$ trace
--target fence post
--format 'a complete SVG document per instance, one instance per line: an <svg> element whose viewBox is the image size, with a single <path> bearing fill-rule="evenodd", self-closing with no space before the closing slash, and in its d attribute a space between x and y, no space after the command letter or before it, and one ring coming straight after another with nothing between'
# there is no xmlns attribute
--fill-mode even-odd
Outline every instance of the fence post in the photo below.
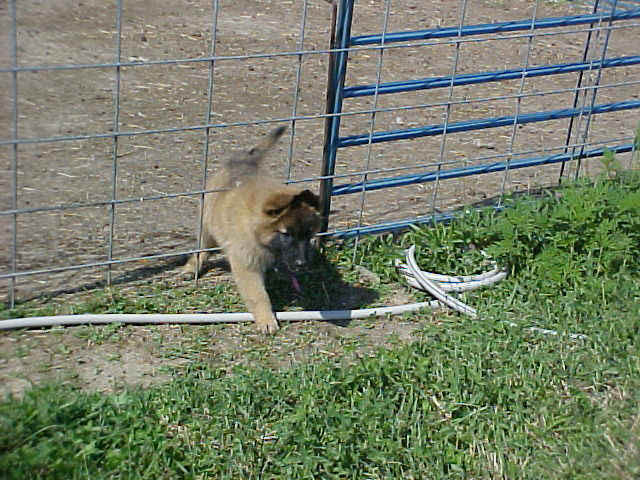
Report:
<svg viewBox="0 0 640 480"><path fill-rule="evenodd" d="M591 99L589 110L585 123L582 139L578 139L582 143L576 164L575 178L577 181L580 171L585 149L585 145L588 139L592 116L595 105L596 98L601 81L602 73L602 65L605 63L608 46L617 6L618 0L613 0L610 6L611 10L608 22L608 27L605 32L604 42L602 48L600 60L596 76L595 82L592 82ZM586 99L586 91L585 93L585 101Z"/></svg>
<svg viewBox="0 0 640 480"><path fill-rule="evenodd" d="M322 231L326 231L328 227L334 172L339 137L340 115L342 108L344 84L346 73L348 54L346 50L350 45L352 18L353 14L354 0L339 0L339 7L336 19L335 15L335 33L331 39L331 51L329 61L329 70L327 90L327 105L326 114L331 115L325 119L325 133L322 169L321 174L323 178L320 187L320 211L322 219Z"/></svg>
<svg viewBox="0 0 640 480"><path fill-rule="evenodd" d="M591 45L594 22L589 24L589 27L583 49L582 62L584 63L587 61ZM577 108L578 103L583 81L584 71L582 70L578 73L573 102L573 109ZM569 151L569 147L571 140L574 122L575 117L571 117L568 125L564 151L565 155ZM561 184L567 162L563 161L561 165L558 181ZM599 6L599 0L595 0L592 10L592 15L597 14ZM571 159L573 161L573 154Z"/></svg>
<svg viewBox="0 0 640 480"><path fill-rule="evenodd" d="M9 12L11 19L11 30L9 35L11 63L13 70L11 78L11 139L16 142L18 138L18 73L16 69L18 68L18 47L17 24L17 9L16 0L11 0L9 3ZM11 150L11 208L16 211L18 203L18 143L14 143ZM17 270L18 240L17 230L18 228L18 213L13 213L12 218L11 269L11 273L15 274ZM8 304L9 308L14 308L16 299L16 277L11 275L8 286Z"/></svg>

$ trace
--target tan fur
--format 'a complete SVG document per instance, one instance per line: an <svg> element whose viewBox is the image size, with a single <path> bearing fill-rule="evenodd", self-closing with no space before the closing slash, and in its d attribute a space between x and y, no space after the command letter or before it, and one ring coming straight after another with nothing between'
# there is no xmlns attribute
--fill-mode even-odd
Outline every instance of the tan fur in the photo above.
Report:
<svg viewBox="0 0 640 480"><path fill-rule="evenodd" d="M317 212L319 198L308 190L280 183L261 172L261 161L285 130L281 128L274 131L261 143L244 154L231 159L208 182L207 189L228 189L224 191L205 194L201 248L221 247L227 256L240 293L254 317L258 329L265 333L274 333L278 327L264 283L264 273L280 257L288 258L307 246L312 235L318 231L320 224ZM184 268L184 272L193 273L201 267L208 257L207 251L191 257ZM301 263L299 255L290 267L294 268Z"/></svg>

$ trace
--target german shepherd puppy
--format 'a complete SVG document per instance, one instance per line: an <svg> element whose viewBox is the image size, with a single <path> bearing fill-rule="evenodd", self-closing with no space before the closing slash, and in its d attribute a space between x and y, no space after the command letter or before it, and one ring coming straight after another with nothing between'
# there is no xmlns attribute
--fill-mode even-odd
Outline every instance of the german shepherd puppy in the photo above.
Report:
<svg viewBox="0 0 640 480"><path fill-rule="evenodd" d="M265 271L279 261L291 273L306 265L310 255L310 240L320 229L319 197L309 190L283 184L271 178L262 171L261 162L287 128L281 127L272 131L265 140L249 150L224 162L221 170L208 181L207 189L222 189L222 191L205 194L201 240L201 246L206 249L221 246L228 259L239 291L261 332L271 334L279 329L264 283ZM201 252L192 256L184 267L186 273L195 274L196 269L201 269L208 256L208 252Z"/></svg>

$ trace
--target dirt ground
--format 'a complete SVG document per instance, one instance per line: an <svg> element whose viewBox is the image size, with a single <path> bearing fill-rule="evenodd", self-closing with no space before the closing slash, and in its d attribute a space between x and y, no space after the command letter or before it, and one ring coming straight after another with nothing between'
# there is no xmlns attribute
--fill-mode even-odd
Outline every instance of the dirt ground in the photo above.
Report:
<svg viewBox="0 0 640 480"><path fill-rule="evenodd" d="M103 204L78 208L23 213L17 216L17 271L29 271L106 261L108 257L112 197L131 200L116 206L112 258L117 259L182 252L194 248L199 199L196 195L154 200L154 196L187 192L201 188L205 142L209 142L208 174L214 174L218 158L250 145L275 124L212 128L207 138L201 127L167 133L165 129L200 126L206 122L209 62L121 67L118 130L130 133L117 140L117 170L113 160L115 141L110 137L20 144L17 152L17 207L23 209L76 204ZM229 124L301 116L312 117L295 121L295 134L282 143L270 160L275 175L296 180L311 179L320 174L324 121L316 117L325 111L327 53L321 53L329 44L330 5L324 0L308 0L303 40L300 30L304 2L259 0L221 1L217 22L216 56L258 55L250 59L222 59L214 63L211 123ZM18 137L28 139L105 134L114 130L114 67L18 72ZM586 34L583 27L561 29L562 35L539 34L531 43L521 31L497 40L454 43L439 40L433 45L388 49L382 58L381 82L449 75L456 58L458 74L499 70L524 65L543 65L581 61ZM113 63L116 59L116 3L93 0L18 1L18 61L21 66ZM165 358L151 338L189 329L180 326L154 329L126 329L126 340L96 344L76 337L73 329L60 333L26 332L1 336L0 379L50 376L37 374L44 355L50 355L46 365L63 365L63 358L72 358L78 375L103 370L102 359L118 358L118 370L108 382L145 383L144 378L158 376ZM361 181L363 170L401 168L400 174L435 170L441 158L447 168L502 161L511 148L511 126L468 133L419 139L342 149L338 156L335 185ZM209 54L211 46L212 2L201 0L124 2L120 59L125 62L199 58ZM501 192L503 173L439 182L435 205L433 183L369 192L364 200L363 222L369 224L431 214L486 200ZM104 287L104 266L21 277L15 282L18 301L46 297L73 302L76 295ZM536 17L573 15L591 10L585 2L476 0L467 2L464 24L479 24L530 18L537 4ZM520 92L520 80L454 88L451 100L487 99L480 102L453 104L448 113L450 122L515 114L517 101L506 97ZM457 25L461 18L457 3L448 1L393 0L388 23L388 32ZM520 105L520 113L571 107L577 74L526 79ZM515 158L543 156L564 145L569 120L557 120L518 127L511 150ZM183 282L175 277L185 257L119 264L111 268L114 285L135 288L136 282ZM640 116L632 110L593 117L588 141L617 143L633 134ZM377 113L374 131L443 123L446 107L438 106ZM383 31L385 1L361 0L356 3L352 34L359 35ZM377 50L365 49L351 53L346 85L375 83L380 56ZM524 190L558 181L559 166L512 171L504 183L507 191ZM379 96L377 108L443 103L450 99L448 88ZM640 28L632 21L619 23L608 40L607 57L634 55L640 42ZM336 196L330 228L335 229L358 225L361 196ZM0 210L11 210L12 146L0 145ZM11 139L11 73L0 74L0 140ZM0 273L11 272L13 215L0 215ZM638 85L598 89L596 104L638 99ZM640 67L603 69L601 85L640 80ZM341 136L369 132L371 114L352 114L342 120ZM345 100L344 111L352 113L373 108L373 97ZM11 67L9 36L0 35L0 68ZM599 59L606 36L594 34L589 59ZM7 1L0 4L0 32L11 32ZM102 374L88 375L86 382L102 389ZM301 49L309 55L259 56ZM0 279L0 295L7 297L9 281ZM369 180L399 174L383 172L368 175ZM578 141L584 124L575 127L572 142ZM595 81L596 72L585 75L585 86ZM586 164L587 173L595 171L597 161ZM298 72L300 93L294 106ZM237 336L236 328L229 328L229 339ZM291 326L292 333L308 327Z"/></svg>
<svg viewBox="0 0 640 480"><path fill-rule="evenodd" d="M422 320L397 318L356 321L346 324L311 322L284 324L276 336L267 337L256 332L252 325L183 326L179 325L139 326L83 326L75 328L20 331L0 334L0 399L9 394L20 397L26 389L45 381L57 381L92 391L111 392L132 386L144 387L169 380L173 375L180 375L198 362L203 362L231 374L236 366L253 365L277 369L321 359L328 359L344 365L375 352L377 348L394 346L413 340L424 321L437 321L436 313L426 313Z"/></svg>

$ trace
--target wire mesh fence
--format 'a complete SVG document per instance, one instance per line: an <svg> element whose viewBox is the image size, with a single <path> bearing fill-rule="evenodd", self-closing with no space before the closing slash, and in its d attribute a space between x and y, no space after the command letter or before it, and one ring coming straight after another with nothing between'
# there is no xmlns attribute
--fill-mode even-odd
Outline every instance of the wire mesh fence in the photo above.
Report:
<svg viewBox="0 0 640 480"><path fill-rule="evenodd" d="M640 2L465 1L386 0L382 2L343 0L266 1L180 0L168 7L164 1L10 1L0 7L0 89L5 99L0 116L5 127L0 135L0 246L2 294L12 306L17 300L176 273L188 254L199 250L200 208L208 175L214 175L220 159L251 145L274 126L289 125L289 136L269 162L274 174L289 182L305 182L323 194L328 235L347 236L379 232L448 217L459 208L499 201L508 192L532 190L567 178L598 173L599 162L590 160L609 148L630 166L640 103Z"/></svg>

